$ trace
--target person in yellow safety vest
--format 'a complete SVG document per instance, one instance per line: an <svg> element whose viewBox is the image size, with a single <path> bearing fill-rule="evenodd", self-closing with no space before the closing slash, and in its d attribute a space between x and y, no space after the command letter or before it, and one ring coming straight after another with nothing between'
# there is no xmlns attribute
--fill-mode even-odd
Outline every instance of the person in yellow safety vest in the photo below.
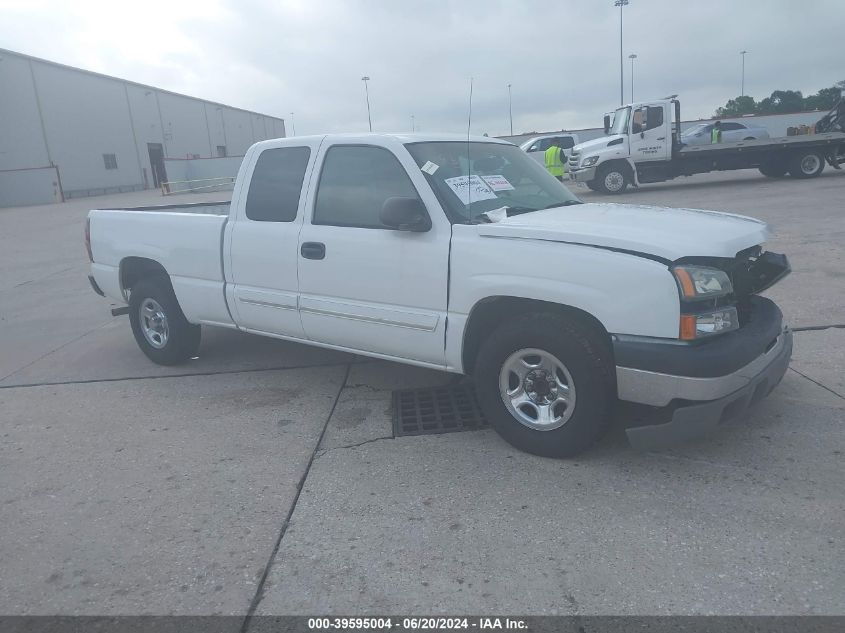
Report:
<svg viewBox="0 0 845 633"><path fill-rule="evenodd" d="M722 142L722 136L721 123L720 121L716 121L711 131L711 144L717 144Z"/></svg>
<svg viewBox="0 0 845 633"><path fill-rule="evenodd" d="M558 140L554 140L552 145L544 152L545 166L548 172L562 182L565 171L565 155L562 150L557 144Z"/></svg>

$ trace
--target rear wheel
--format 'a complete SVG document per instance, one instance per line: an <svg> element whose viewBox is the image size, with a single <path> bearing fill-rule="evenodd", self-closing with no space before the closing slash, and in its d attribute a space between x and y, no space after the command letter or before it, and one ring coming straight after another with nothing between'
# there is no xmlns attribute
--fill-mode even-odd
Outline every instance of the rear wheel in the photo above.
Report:
<svg viewBox="0 0 845 633"><path fill-rule="evenodd" d="M507 442L524 451L547 457L569 457L588 449L606 430L616 398L613 376L614 367L608 347L595 332L575 321L553 313L525 314L502 325L489 336L480 349L476 362L475 375L476 390L480 406L491 425Z"/></svg>
<svg viewBox="0 0 845 633"><path fill-rule="evenodd" d="M816 177L821 174L824 168L825 160L823 155L817 150L804 150L796 152L790 159L788 165L790 175L795 178L804 179Z"/></svg>
<svg viewBox="0 0 845 633"><path fill-rule="evenodd" d="M142 279L131 290L129 306L130 325L137 343L146 356L156 363L163 365L174 365L186 361L195 355L199 347L201 332L200 326L189 323L183 313L168 281L164 278Z"/></svg>
<svg viewBox="0 0 845 633"><path fill-rule="evenodd" d="M611 164L600 167L595 181L602 192L610 194L619 194L625 191L629 183L628 170L620 164Z"/></svg>
<svg viewBox="0 0 845 633"><path fill-rule="evenodd" d="M779 160L765 163L759 167L760 173L769 178L781 178L785 176L788 169L786 162L787 161Z"/></svg>

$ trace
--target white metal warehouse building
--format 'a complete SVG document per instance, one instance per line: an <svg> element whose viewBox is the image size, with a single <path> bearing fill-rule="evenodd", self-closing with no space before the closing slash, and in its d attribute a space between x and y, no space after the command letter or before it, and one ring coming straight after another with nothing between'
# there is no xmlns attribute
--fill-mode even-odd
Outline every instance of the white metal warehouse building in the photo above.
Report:
<svg viewBox="0 0 845 633"><path fill-rule="evenodd" d="M55 63L0 48L0 207L58 202L68 198L137 190L156 187L163 181L181 179L187 172L202 177L234 173L242 156L250 145L260 140L285 136L285 120ZM190 170L175 162L189 160ZM193 169L204 163L205 169ZM195 159L216 159L208 162Z"/></svg>

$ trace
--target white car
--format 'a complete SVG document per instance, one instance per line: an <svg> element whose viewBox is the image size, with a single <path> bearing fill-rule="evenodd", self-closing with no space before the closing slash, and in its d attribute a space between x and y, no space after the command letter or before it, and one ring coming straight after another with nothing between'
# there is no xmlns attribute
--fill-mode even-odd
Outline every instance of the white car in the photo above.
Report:
<svg viewBox="0 0 845 633"><path fill-rule="evenodd" d="M760 126L724 120L721 124L722 134L722 142L732 142L746 140L766 139L770 138L768 131ZM711 132L714 127L713 123L700 123L682 132L681 141L687 145L702 145L711 143Z"/></svg>
<svg viewBox="0 0 845 633"><path fill-rule="evenodd" d="M766 224L750 218L708 211L584 203L513 144L493 139L452 135L367 135L307 136L258 142L246 152L230 202L90 211L86 231L93 290L125 305L138 347L156 364L177 364L197 355L202 326L223 327L460 374L473 374L479 403L489 423L512 445L543 456L571 456L590 447L609 425L616 397L664 409L659 423L627 429L633 444L653 447L714 429L770 392L786 372L793 341L776 304L758 294L790 271L784 256L761 251L768 232Z"/></svg>
<svg viewBox="0 0 845 633"><path fill-rule="evenodd" d="M569 155L572 148L580 142L577 134L567 133L556 133L532 137L520 144L520 148L540 164L545 166L545 151L554 144L558 144L561 148L565 157L564 164Z"/></svg>

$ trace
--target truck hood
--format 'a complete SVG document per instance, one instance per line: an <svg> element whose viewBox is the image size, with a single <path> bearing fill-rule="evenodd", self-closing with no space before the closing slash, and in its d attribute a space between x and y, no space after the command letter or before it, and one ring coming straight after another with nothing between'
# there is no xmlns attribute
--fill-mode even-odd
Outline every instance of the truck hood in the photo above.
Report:
<svg viewBox="0 0 845 633"><path fill-rule="evenodd" d="M572 151L576 151L585 156L590 152L608 147L608 142L625 137L622 135L612 135L610 136L604 136L588 141L583 142L573 147Z"/></svg>
<svg viewBox="0 0 845 633"><path fill-rule="evenodd" d="M688 256L734 257L739 251L765 242L770 233L768 225L761 221L744 216L705 210L666 208L624 204L592 203L560 207L513 216L494 223L476 225L480 236L495 238L528 239L572 243L631 252L672 261Z"/></svg>

